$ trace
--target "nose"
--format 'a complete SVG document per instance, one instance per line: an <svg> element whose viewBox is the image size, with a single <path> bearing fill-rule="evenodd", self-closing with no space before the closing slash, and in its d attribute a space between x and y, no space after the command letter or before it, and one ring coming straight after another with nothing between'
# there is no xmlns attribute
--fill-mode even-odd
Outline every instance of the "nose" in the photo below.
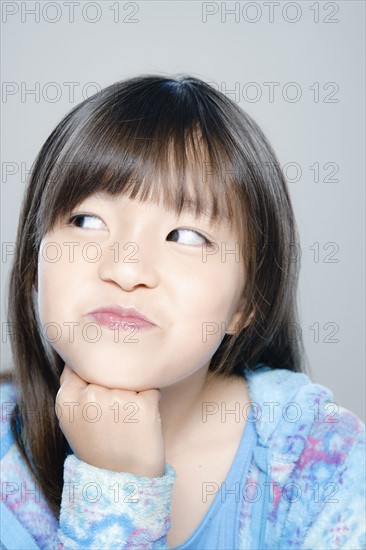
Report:
<svg viewBox="0 0 366 550"><path fill-rule="evenodd" d="M155 287L158 283L157 256L151 246L149 248L146 242L144 244L131 241L123 243L117 241L112 244L106 245L102 250L102 255L99 264L99 276L102 280L107 281L114 282L126 291L130 291L138 286Z"/></svg>

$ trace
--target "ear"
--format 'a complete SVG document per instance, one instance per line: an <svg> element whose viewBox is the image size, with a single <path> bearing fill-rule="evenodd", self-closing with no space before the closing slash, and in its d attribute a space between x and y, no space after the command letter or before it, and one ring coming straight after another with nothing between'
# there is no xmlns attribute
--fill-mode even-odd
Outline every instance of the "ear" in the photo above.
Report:
<svg viewBox="0 0 366 550"><path fill-rule="evenodd" d="M240 320L242 316L243 309L244 309L243 305L240 305L234 314L225 333L226 334L234 335L238 332L238 328ZM250 314L248 319L246 323L243 328L244 328L249 325L254 315L254 309Z"/></svg>

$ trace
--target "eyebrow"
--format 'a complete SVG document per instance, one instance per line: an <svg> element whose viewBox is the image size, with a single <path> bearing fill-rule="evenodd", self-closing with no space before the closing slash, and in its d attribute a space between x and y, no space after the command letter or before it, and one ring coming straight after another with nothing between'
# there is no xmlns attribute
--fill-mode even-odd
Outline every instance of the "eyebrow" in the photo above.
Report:
<svg viewBox="0 0 366 550"><path fill-rule="evenodd" d="M182 211L192 212L196 210L197 210L197 206L198 204L197 202L190 199L188 199L184 204L182 208ZM212 209L207 206L208 207L202 207L200 213L211 217Z"/></svg>
<svg viewBox="0 0 366 550"><path fill-rule="evenodd" d="M196 213L198 202L192 199L187 199L182 207L181 212L184 213L192 214L198 217L202 216L207 218L211 220L215 224L220 224L221 221L230 222L230 217L222 213L218 215L218 219L215 221L212 220L212 209L210 206L202 206L199 212ZM92 194L89 198L95 198L98 200L103 200L114 201L115 197L111 194L105 191L99 191Z"/></svg>
<svg viewBox="0 0 366 550"><path fill-rule="evenodd" d="M208 219L211 225L216 226L220 226L222 223L227 224L231 224L230 216L226 213L218 211L218 214L215 221L212 215L213 209L209 206L202 206L200 210L196 213L197 202L195 201L188 200L186 204L183 205L182 209L182 213L186 212L195 216L196 217L204 217Z"/></svg>

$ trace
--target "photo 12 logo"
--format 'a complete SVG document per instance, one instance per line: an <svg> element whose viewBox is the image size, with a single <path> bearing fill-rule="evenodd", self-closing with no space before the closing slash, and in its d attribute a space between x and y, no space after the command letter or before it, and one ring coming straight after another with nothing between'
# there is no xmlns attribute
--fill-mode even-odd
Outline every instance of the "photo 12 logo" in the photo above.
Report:
<svg viewBox="0 0 366 550"><path fill-rule="evenodd" d="M127 2L115 1L111 2L105 1L98 2L72 1L59 2L59 1L42 2L20 1L3 1L1 4L1 19L3 24L17 21L25 24L36 23L41 23L56 24L61 22L72 23L79 23L81 22L94 25L105 21L122 24L134 24L139 23L140 4L136 2Z"/></svg>
<svg viewBox="0 0 366 550"><path fill-rule="evenodd" d="M310 21L317 24L321 23L330 24L339 23L339 12L340 10L338 2L295 2L257 1L241 2L202 2L201 7L201 22L206 23L215 22L219 21L224 24L237 23L247 24L262 23L270 23L283 22L289 24L296 24L303 20Z"/></svg>

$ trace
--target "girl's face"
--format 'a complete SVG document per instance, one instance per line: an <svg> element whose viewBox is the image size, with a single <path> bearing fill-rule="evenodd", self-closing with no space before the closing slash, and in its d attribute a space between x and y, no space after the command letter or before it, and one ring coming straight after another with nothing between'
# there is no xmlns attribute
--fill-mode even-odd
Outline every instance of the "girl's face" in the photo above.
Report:
<svg viewBox="0 0 366 550"><path fill-rule="evenodd" d="M226 332L234 333L241 315L240 299L244 284L243 265L238 237L226 222L211 226L207 216L197 218L190 211L183 211L180 216L154 203L143 203L123 196L115 197L104 194L93 194L72 210L72 216L61 221L42 240L39 252L37 283L39 315L44 336L67 364L85 381L109 387L140 391L151 388L164 388L185 379L209 365ZM116 319L106 316L113 328L100 324L101 319L89 315L93 310L115 305L125 308L134 307L154 324L147 326L113 324ZM209 247L208 240L216 244Z"/></svg>

